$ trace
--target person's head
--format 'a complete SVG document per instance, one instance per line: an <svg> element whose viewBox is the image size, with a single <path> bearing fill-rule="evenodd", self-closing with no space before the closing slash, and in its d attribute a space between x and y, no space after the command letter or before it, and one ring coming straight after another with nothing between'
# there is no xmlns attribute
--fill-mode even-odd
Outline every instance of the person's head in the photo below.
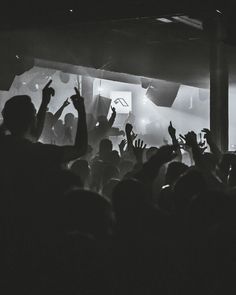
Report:
<svg viewBox="0 0 236 295"><path fill-rule="evenodd" d="M226 221L226 219L230 219L230 215L232 214L231 206L232 208L233 203L230 198L227 194L221 191L215 190L208 190L198 194L192 201L190 205L189 212L188 220L191 225L191 230L199 228L200 229L206 229L210 226Z"/></svg>
<svg viewBox="0 0 236 295"><path fill-rule="evenodd" d="M57 197L60 195L62 195L68 191L74 188L81 188L83 187L83 183L79 175L75 174L73 171L66 169L58 169L58 170L54 172L53 179L52 177L48 180L53 190L55 196Z"/></svg>
<svg viewBox="0 0 236 295"><path fill-rule="evenodd" d="M79 176L84 184L86 183L90 174L90 168L87 160L79 159L72 164L71 169L75 174Z"/></svg>
<svg viewBox="0 0 236 295"><path fill-rule="evenodd" d="M159 194L158 199L158 205L160 209L165 211L170 212L173 210L173 193L170 185L166 185L164 186L163 186Z"/></svg>
<svg viewBox="0 0 236 295"><path fill-rule="evenodd" d="M175 184L174 183L182 173L183 174L186 170L187 172L188 166L180 162L178 162L174 161L176 162L171 162L168 166L167 170L166 175L165 183L171 185Z"/></svg>
<svg viewBox="0 0 236 295"><path fill-rule="evenodd" d="M54 116L52 112L46 112L45 119L44 127L45 126L51 128L53 125L54 120Z"/></svg>
<svg viewBox="0 0 236 295"><path fill-rule="evenodd" d="M114 150L110 152L108 157L108 161L114 165L114 166L118 167L120 162L120 157L118 151Z"/></svg>
<svg viewBox="0 0 236 295"><path fill-rule="evenodd" d="M82 233L92 235L97 238L101 238L108 237L112 232L112 215L111 204L107 199L96 193L91 191L78 189L74 189L66 194L61 203L61 211L62 209L61 219L67 231L74 231L76 230Z"/></svg>
<svg viewBox="0 0 236 295"><path fill-rule="evenodd" d="M54 126L54 129L57 134L62 134L64 131L63 121L61 120L57 120L57 121Z"/></svg>
<svg viewBox="0 0 236 295"><path fill-rule="evenodd" d="M33 103L32 102L30 97L26 95L18 95L20 96L15 96L11 98L7 101L5 105L2 113L5 125L12 135L23 136L27 135L26 134L31 132L35 126L36 120L36 110Z"/></svg>
<svg viewBox="0 0 236 295"><path fill-rule="evenodd" d="M65 126L68 127L73 127L75 116L71 113L67 113L64 118Z"/></svg>
<svg viewBox="0 0 236 295"><path fill-rule="evenodd" d="M106 117L107 116L99 116L98 119L98 124L99 122L98 126L100 127L104 127L104 128L108 126L108 121Z"/></svg>
<svg viewBox="0 0 236 295"><path fill-rule="evenodd" d="M153 146L149 148L146 152L146 157L147 161L153 156L155 155L158 150L158 148Z"/></svg>
<svg viewBox="0 0 236 295"><path fill-rule="evenodd" d="M175 208L180 212L186 209L195 195L204 191L207 189L207 184L202 173L195 169L189 169L177 180L174 186L174 194L175 194L174 198Z"/></svg>
<svg viewBox="0 0 236 295"><path fill-rule="evenodd" d="M128 160L123 160L119 162L121 163L119 165L120 173L120 178L122 179L127 173L132 171L133 170L133 166L134 166L133 162Z"/></svg>
<svg viewBox="0 0 236 295"><path fill-rule="evenodd" d="M99 155L101 158L102 159L106 158L108 155L108 154L112 152L112 148L113 148L112 142L108 139L103 139L100 141L99 148Z"/></svg>
<svg viewBox="0 0 236 295"><path fill-rule="evenodd" d="M104 166L102 176L102 184L103 186L107 184L111 178L119 178L119 169L114 165L110 163L104 163Z"/></svg>
<svg viewBox="0 0 236 295"><path fill-rule="evenodd" d="M112 178L106 183L108 184L105 184L102 190L102 194L110 200L111 200L112 196L112 193L114 188L120 181L120 180L116 178Z"/></svg>
<svg viewBox="0 0 236 295"><path fill-rule="evenodd" d="M120 182L114 187L112 195L112 202L113 206L118 222L124 224L129 223L133 220L134 221L141 217L143 210L145 210L145 206L147 203L147 191L142 183L134 179L128 179Z"/></svg>

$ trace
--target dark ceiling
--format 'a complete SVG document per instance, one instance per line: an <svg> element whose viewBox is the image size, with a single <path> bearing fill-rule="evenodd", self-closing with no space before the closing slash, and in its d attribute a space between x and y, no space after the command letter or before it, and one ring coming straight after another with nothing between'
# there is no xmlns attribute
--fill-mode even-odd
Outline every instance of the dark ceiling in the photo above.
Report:
<svg viewBox="0 0 236 295"><path fill-rule="evenodd" d="M185 0L121 0L117 1L107 0L94 1L68 0L64 1L46 0L35 1L29 0L22 0L15 3L11 1L1 1L0 22L1 26L16 26L23 25L28 26L29 24L34 25L51 25L59 23L66 23L86 21L102 20L106 20L126 18L145 17L176 14L180 13L198 15L205 14L216 9L218 9L227 14L232 12L233 0L201 0L197 1ZM73 14L69 13L72 8Z"/></svg>
<svg viewBox="0 0 236 295"><path fill-rule="evenodd" d="M13 70L16 55L21 57L38 58L52 61L78 65L117 72L169 80L192 86L208 87L209 81L209 44L208 39L204 31L172 19L171 23L164 23L156 19L161 17L184 16L201 21L212 16L217 9L222 13L227 29L227 50L230 63L231 77L232 82L236 76L236 65L234 41L234 11L233 2L208 0L204 1L162 1L145 0L98 1L94 3L90 1L74 1L68 0L63 3L43 0L37 2L24 0L14 5L10 2L3 6L0 12L0 60L2 67L2 73Z"/></svg>

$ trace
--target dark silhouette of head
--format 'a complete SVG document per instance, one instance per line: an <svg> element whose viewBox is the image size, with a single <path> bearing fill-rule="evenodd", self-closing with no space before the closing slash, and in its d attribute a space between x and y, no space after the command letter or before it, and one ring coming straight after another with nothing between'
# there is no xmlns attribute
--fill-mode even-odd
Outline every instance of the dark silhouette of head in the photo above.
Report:
<svg viewBox="0 0 236 295"><path fill-rule="evenodd" d="M108 139L103 139L100 141L99 148L99 155L102 160L108 159L107 158L108 156L112 151L113 146L111 141Z"/></svg>
<svg viewBox="0 0 236 295"><path fill-rule="evenodd" d="M174 206L173 199L173 193L170 185L166 185L164 186L163 186L159 194L158 199L158 204L159 208L165 211L170 212L172 211Z"/></svg>
<svg viewBox="0 0 236 295"><path fill-rule="evenodd" d="M98 127L101 128L107 128L109 126L108 121L106 117L107 116L99 116L98 119L98 124L99 122Z"/></svg>
<svg viewBox="0 0 236 295"><path fill-rule="evenodd" d="M64 118L65 126L68 127L73 127L75 116L71 113L67 113Z"/></svg>
<svg viewBox="0 0 236 295"><path fill-rule="evenodd" d="M121 160L119 165L120 173L120 177L121 179L129 172L133 170L133 166L134 166L133 162L128 160Z"/></svg>
<svg viewBox="0 0 236 295"><path fill-rule="evenodd" d="M15 96L9 99L6 103L3 110L2 114L4 119L4 123L7 128L11 133L12 135L23 136L34 128L36 120L36 110L32 102L30 97L26 95L18 95L20 96Z"/></svg>
<svg viewBox="0 0 236 295"><path fill-rule="evenodd" d="M187 171L188 167L188 166L180 162L176 162L176 161L169 164L167 169L165 183L171 185L173 185L175 181L179 178L180 175Z"/></svg>
<svg viewBox="0 0 236 295"><path fill-rule="evenodd" d="M150 147L146 152L146 157L147 161L154 155L155 155L158 150L158 148L156 147Z"/></svg>
<svg viewBox="0 0 236 295"><path fill-rule="evenodd" d="M114 165L114 166L118 167L120 162L120 158L121 159L119 155L118 151L114 150L110 152L108 157L108 161Z"/></svg>
<svg viewBox="0 0 236 295"><path fill-rule="evenodd" d="M115 165L108 163L104 163L103 171L102 176L102 184L103 186L108 183L108 181L112 178L119 178L119 170Z"/></svg>
<svg viewBox="0 0 236 295"><path fill-rule="evenodd" d="M120 180L116 178L111 178L104 186L103 185L102 194L108 198L110 201L112 198L112 193L114 189L114 188L120 181Z"/></svg>
<svg viewBox="0 0 236 295"><path fill-rule="evenodd" d="M67 193L63 199L61 205L62 215L61 219L67 231L78 231L85 234L90 234L96 237L104 237L109 236L112 232L112 214L111 205L109 201L105 198L98 194L94 192L79 189L75 189Z"/></svg>
<svg viewBox="0 0 236 295"><path fill-rule="evenodd" d="M142 183L134 179L128 179L122 181L116 185L113 191L112 196L112 202L115 214L118 222L122 227L137 221L142 215L142 213L145 209L147 202L147 191Z"/></svg>
<svg viewBox="0 0 236 295"><path fill-rule="evenodd" d="M208 190L198 194L195 199L191 203L189 210L189 224L192 225L192 230L198 228L202 230L203 228L207 228L217 223L220 223L224 221L229 218L230 208L232 204L230 198L224 192L218 191Z"/></svg>
<svg viewBox="0 0 236 295"><path fill-rule="evenodd" d="M71 169L75 174L79 176L84 184L86 183L90 174L90 168L87 160L79 159L72 164Z"/></svg>
<svg viewBox="0 0 236 295"><path fill-rule="evenodd" d="M51 128L53 124L54 118L54 116L52 112L46 112L45 121L44 126Z"/></svg>
<svg viewBox="0 0 236 295"><path fill-rule="evenodd" d="M202 173L195 169L191 169L187 171L177 180L177 181L174 186L174 191L175 195L174 198L175 208L180 212L188 207L190 203L194 196L206 190L207 186L206 182L202 174Z"/></svg>

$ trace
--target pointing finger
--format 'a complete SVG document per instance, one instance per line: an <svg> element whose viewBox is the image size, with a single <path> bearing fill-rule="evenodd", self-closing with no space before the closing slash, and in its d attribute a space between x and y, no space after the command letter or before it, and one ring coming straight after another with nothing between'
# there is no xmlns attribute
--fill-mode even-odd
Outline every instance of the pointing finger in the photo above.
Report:
<svg viewBox="0 0 236 295"><path fill-rule="evenodd" d="M80 93L77 87L74 87L74 89L77 95L80 95Z"/></svg>
<svg viewBox="0 0 236 295"><path fill-rule="evenodd" d="M46 85L45 88L47 88L51 85L52 81L52 79L50 80L49 81Z"/></svg>

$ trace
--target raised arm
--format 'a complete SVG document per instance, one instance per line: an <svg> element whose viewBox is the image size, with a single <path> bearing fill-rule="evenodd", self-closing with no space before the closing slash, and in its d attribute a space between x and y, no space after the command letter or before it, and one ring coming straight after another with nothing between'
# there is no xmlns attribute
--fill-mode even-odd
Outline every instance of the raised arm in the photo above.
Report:
<svg viewBox="0 0 236 295"><path fill-rule="evenodd" d="M42 94L42 101L39 109L37 115L37 124L35 130L34 130L32 135L36 141L39 139L42 133L44 126L45 118L48 106L49 102L50 104L51 97L55 95L55 90L51 87L50 86L52 82L52 80L50 80L43 89Z"/></svg>
<svg viewBox="0 0 236 295"><path fill-rule="evenodd" d="M127 123L125 127L125 131L127 140L127 151L129 152L133 152L133 141L136 139L137 135L131 130L133 130L133 126L129 123Z"/></svg>
<svg viewBox="0 0 236 295"><path fill-rule="evenodd" d="M201 131L204 132L204 138L206 139L207 143L209 146L212 153L217 157L219 163L222 158L222 154L220 150L217 146L213 139L212 135L210 130L206 128L205 128Z"/></svg>
<svg viewBox="0 0 236 295"><path fill-rule="evenodd" d="M173 145L167 145L163 146L159 149L158 150L155 155L150 158L145 164L143 164L142 168L137 174L136 172L135 178L149 185L151 185L156 177L157 177L160 169L162 165L171 161L177 156L175 148Z"/></svg>
<svg viewBox="0 0 236 295"><path fill-rule="evenodd" d="M168 132L172 140L173 147L174 145L176 148L177 157L180 162L182 161L182 155L181 151L180 146L176 137L176 130L173 126L171 121L170 120L170 124L168 128Z"/></svg>
<svg viewBox="0 0 236 295"><path fill-rule="evenodd" d="M67 98L62 105L58 110L53 116L53 126L54 126L61 116L63 111L64 111L64 109L71 103L67 100L70 98Z"/></svg>
<svg viewBox="0 0 236 295"><path fill-rule="evenodd" d="M137 164L141 167L141 166L143 163L143 155L144 151L146 148L146 144L143 143L143 140L137 139L139 140L135 140L135 143L133 148L133 152L135 156Z"/></svg>
<svg viewBox="0 0 236 295"><path fill-rule="evenodd" d="M64 156L63 157L64 162L66 162L74 160L86 154L88 146L88 137L87 130L86 115L84 103L84 98L80 96L80 92L77 88L73 88L75 89L75 94L71 96L71 99L75 108L78 113L78 122L76 134L75 141L74 145L70 146L64 146L62 147Z"/></svg>
<svg viewBox="0 0 236 295"><path fill-rule="evenodd" d="M111 107L112 113L112 114L108 122L111 129L112 125L113 126L116 116L116 111L115 107Z"/></svg>
<svg viewBox="0 0 236 295"><path fill-rule="evenodd" d="M187 146L191 148L193 159L195 163L196 166L201 167L202 167L203 164L202 159L202 151L199 145L198 144L197 140L197 136L195 132L194 131L190 131L184 136L180 135L182 139L184 139L186 143Z"/></svg>

